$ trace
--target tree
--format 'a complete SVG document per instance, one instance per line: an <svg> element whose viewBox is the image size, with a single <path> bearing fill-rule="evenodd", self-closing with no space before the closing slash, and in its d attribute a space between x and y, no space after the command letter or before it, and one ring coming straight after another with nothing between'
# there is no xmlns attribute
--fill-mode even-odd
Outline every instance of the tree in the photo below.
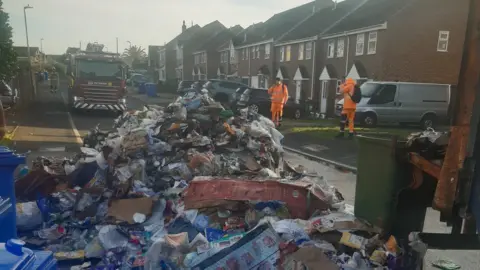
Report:
<svg viewBox="0 0 480 270"><path fill-rule="evenodd" d="M3 2L4 1L0 0L0 80L8 81L13 78L16 74L18 70L17 63L17 56L15 50L13 49L12 32L12 28L9 23L9 16L3 9Z"/></svg>
<svg viewBox="0 0 480 270"><path fill-rule="evenodd" d="M145 51L145 49L140 46L132 46L130 47L125 49L123 54L123 58L127 61L132 64L141 62L146 59L147 55Z"/></svg>

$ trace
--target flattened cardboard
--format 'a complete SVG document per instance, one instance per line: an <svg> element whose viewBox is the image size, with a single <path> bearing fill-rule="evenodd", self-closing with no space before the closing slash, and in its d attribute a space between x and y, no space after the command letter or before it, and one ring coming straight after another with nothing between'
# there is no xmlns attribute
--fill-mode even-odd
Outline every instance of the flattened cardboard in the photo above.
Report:
<svg viewBox="0 0 480 270"><path fill-rule="evenodd" d="M134 224L133 215L137 213L145 214L147 217L151 215L154 201L150 198L139 198L135 199L128 199L118 200L112 201L108 210L108 216L114 217L117 221L125 221L130 224Z"/></svg>

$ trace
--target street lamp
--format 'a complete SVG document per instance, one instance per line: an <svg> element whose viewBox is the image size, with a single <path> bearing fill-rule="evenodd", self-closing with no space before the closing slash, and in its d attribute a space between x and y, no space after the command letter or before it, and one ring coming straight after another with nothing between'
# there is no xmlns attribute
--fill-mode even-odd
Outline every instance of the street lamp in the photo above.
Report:
<svg viewBox="0 0 480 270"><path fill-rule="evenodd" d="M29 41L28 34L28 28L27 23L26 10L29 9L33 8L32 6L28 5L23 7L24 11L23 9L24 15L25 28L26 34L27 50L28 64L29 70L30 84L33 90L34 96L35 98L36 96L36 90L33 84L33 79L31 62L30 53Z"/></svg>
<svg viewBox="0 0 480 270"><path fill-rule="evenodd" d="M25 27L26 35L27 49L27 53L29 64L30 62L30 49L29 44L28 29L26 13L26 10L29 9L33 8L32 6L28 5L26 6L24 6L24 17Z"/></svg>

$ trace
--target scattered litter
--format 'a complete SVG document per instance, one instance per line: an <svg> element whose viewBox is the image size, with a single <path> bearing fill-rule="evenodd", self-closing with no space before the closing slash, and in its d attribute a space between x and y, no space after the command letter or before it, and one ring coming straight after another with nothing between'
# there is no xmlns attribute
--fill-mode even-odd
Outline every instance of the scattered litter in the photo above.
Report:
<svg viewBox="0 0 480 270"><path fill-rule="evenodd" d="M280 269L359 269L373 269L377 266L395 270L402 257L407 255L394 237L383 239L380 230L355 217L351 206L345 205L342 195L321 176L309 174L304 167L291 165L283 159L282 135L269 119L247 110L236 112L226 110L204 92L188 92L167 107L149 106L139 111L130 111L117 118L111 130L103 130L97 125L86 135L80 153L60 159L38 157L31 168L26 168L15 183L17 202L17 223L20 235L28 245L53 252L57 260L71 262L76 269Z"/></svg>

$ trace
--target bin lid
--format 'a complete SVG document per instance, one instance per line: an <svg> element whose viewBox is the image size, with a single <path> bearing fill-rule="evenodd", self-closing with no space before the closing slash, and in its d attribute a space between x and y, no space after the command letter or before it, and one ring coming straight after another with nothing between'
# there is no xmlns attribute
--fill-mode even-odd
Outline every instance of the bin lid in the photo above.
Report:
<svg viewBox="0 0 480 270"><path fill-rule="evenodd" d="M18 155L12 152L8 147L0 146L0 160L10 159L15 160L24 160L25 158L24 156Z"/></svg>
<svg viewBox="0 0 480 270"><path fill-rule="evenodd" d="M22 241L17 239L12 239L7 241L7 243L0 243L0 269L25 270L30 268L34 264L35 260L35 255L33 251L27 248L22 247L26 244Z"/></svg>

